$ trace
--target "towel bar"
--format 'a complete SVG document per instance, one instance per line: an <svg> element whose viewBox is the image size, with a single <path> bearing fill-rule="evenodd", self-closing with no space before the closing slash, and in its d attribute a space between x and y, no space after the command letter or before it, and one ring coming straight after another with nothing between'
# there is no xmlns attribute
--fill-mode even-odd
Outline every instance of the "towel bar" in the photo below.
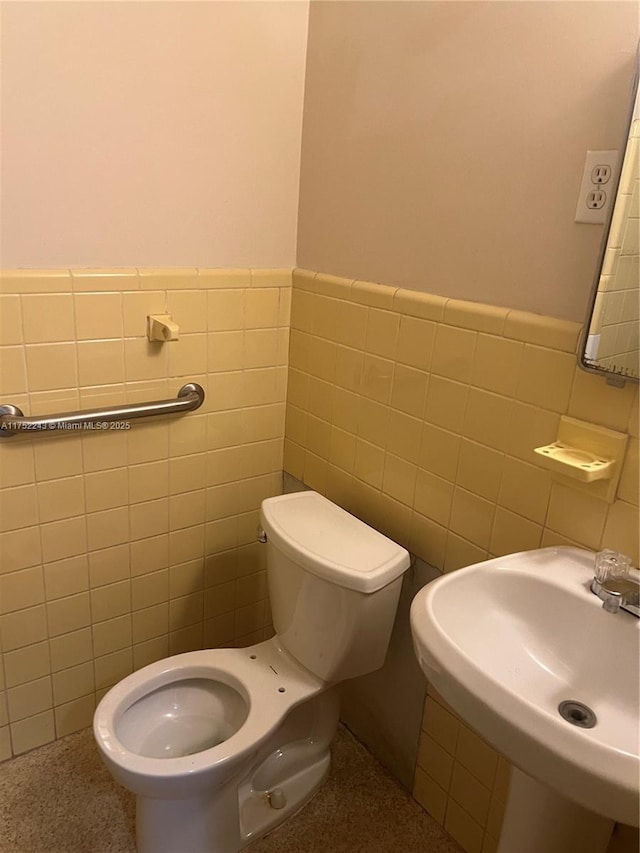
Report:
<svg viewBox="0 0 640 853"><path fill-rule="evenodd" d="M76 411L53 415L26 417L18 407L11 405L0 405L0 438L10 438L20 433L28 433L35 434L39 432L95 430L114 428L106 425L117 423L124 429L128 428L128 420L152 416L175 414L194 410L200 407L204 401L205 393L202 387L196 383L188 383L181 387L175 399L155 401L112 408L103 408L90 411Z"/></svg>

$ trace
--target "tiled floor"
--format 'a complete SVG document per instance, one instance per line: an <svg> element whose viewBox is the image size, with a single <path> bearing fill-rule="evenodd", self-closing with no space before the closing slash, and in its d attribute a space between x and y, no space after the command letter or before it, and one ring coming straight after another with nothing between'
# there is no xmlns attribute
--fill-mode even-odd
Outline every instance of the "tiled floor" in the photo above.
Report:
<svg viewBox="0 0 640 853"><path fill-rule="evenodd" d="M0 765L0 853L134 853L134 797L114 783L98 757L91 732L87 730L70 736ZM249 848L250 853L461 853L461 849L415 802L349 733L341 728L333 747L333 763L329 779L305 809Z"/></svg>

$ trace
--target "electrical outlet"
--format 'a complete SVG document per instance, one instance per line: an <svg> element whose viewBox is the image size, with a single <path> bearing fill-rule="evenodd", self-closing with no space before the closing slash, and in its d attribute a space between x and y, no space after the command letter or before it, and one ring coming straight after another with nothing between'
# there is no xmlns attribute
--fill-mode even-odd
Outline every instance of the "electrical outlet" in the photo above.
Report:
<svg viewBox="0 0 640 853"><path fill-rule="evenodd" d="M586 206L591 210L599 210L604 207L607 197L606 193L601 190L596 190L588 193L586 200Z"/></svg>
<svg viewBox="0 0 640 853"><path fill-rule="evenodd" d="M604 151L587 151L583 176L579 194L575 217L577 223L603 224L606 220L613 194L609 192L604 188L613 184L618 166L618 151L614 150Z"/></svg>
<svg viewBox="0 0 640 853"><path fill-rule="evenodd" d="M591 173L591 183L600 185L608 183L611 177L612 171L609 165L600 164L595 166Z"/></svg>

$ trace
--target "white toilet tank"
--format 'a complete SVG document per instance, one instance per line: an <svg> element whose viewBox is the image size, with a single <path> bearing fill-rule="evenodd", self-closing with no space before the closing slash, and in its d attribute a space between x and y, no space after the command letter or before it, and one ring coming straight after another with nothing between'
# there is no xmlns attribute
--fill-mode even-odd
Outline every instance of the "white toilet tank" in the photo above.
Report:
<svg viewBox="0 0 640 853"><path fill-rule="evenodd" d="M302 664L317 676L328 682L339 681L371 672L383 666L394 621L404 571L409 567L410 559L406 550L317 493L305 491L267 499L262 503L261 522L267 537L267 572L274 627L283 646Z"/></svg>

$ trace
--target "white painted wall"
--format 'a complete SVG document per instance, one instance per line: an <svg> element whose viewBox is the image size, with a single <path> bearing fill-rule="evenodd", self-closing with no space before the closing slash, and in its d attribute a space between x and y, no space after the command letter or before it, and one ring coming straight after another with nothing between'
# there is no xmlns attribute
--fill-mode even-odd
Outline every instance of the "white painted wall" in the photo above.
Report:
<svg viewBox="0 0 640 853"><path fill-rule="evenodd" d="M293 267L295 261L301 130L309 2L177 2L2 2L2 51L1 126L2 160L0 265L4 267L188 266Z"/></svg>
<svg viewBox="0 0 640 853"><path fill-rule="evenodd" d="M299 217L298 266L458 298L522 309L581 322L585 316L597 262L603 226L576 224L574 218L586 151L619 148L627 121L640 22L637 0L532 0L377 2L312 2L310 15Z"/></svg>

